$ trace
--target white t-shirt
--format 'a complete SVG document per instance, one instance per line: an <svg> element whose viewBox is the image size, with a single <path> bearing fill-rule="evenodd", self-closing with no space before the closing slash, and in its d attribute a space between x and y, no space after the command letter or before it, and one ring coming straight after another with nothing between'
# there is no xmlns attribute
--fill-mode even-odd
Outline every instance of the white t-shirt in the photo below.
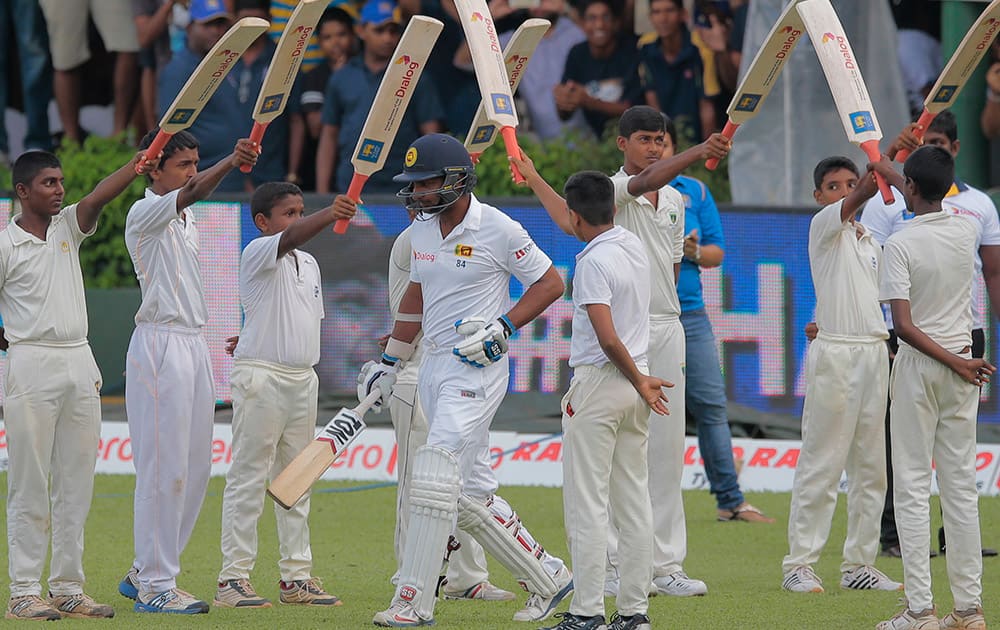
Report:
<svg viewBox="0 0 1000 630"><path fill-rule="evenodd" d="M390 311L394 320L398 313L401 302L406 290L410 283L410 272L412 256L412 249L410 239L410 231L413 227L409 226L398 235L391 249L388 274L389 286L389 301ZM416 385L417 381L418 369L421 361L422 347L420 343L423 334L421 331L414 341L415 349L413 354L397 374L396 384Z"/></svg>
<svg viewBox="0 0 1000 630"><path fill-rule="evenodd" d="M454 323L464 318L478 316L490 321L505 313L510 307L509 284L512 274L527 288L540 279L552 266L551 260L536 245L522 226L499 210L480 201L474 195L465 219L442 239L438 215L412 224L410 233L413 262L410 273L411 281L421 284L423 303L423 331L426 342L437 348L451 350L462 338L455 330Z"/></svg>
<svg viewBox="0 0 1000 630"><path fill-rule="evenodd" d="M177 209L178 189L161 196L146 188L145 197L133 203L126 218L125 241L137 275L143 299L135 318L136 324L174 325L189 328L200 328L207 323L207 308L204 297L198 256L199 248L199 235L194 221L193 212L187 209L180 214Z"/></svg>
<svg viewBox="0 0 1000 630"><path fill-rule="evenodd" d="M658 192L657 208L643 195L636 197L628 192L628 183L632 177L621 168L612 178L615 188L615 202L617 209L615 223L635 234L644 245L651 269L651 288L650 315L680 315L681 309L677 293L674 266L682 261L683 255L685 205L681 194L669 185L662 187Z"/></svg>
<svg viewBox="0 0 1000 630"><path fill-rule="evenodd" d="M239 288L244 320L239 343L234 354L236 359L260 360L296 368L310 368L318 362L320 354L320 325L324 315L320 270L316 261L310 254L295 249L278 259L277 255L281 234L274 235L259 237L248 243L242 253L239 274Z"/></svg>
<svg viewBox="0 0 1000 630"><path fill-rule="evenodd" d="M973 280L975 248L977 231L973 223L942 212L936 212L912 218L906 228L890 236L885 244L879 296L881 301L888 302L893 299L909 300L913 324L948 351L956 352L971 344L972 319L970 286Z"/></svg>
<svg viewBox="0 0 1000 630"><path fill-rule="evenodd" d="M592 239L576 257L576 267L573 282L573 300L574 306L569 366L592 365L600 367L610 362L601 346L587 311L587 305L601 304L610 306L615 330L636 364L645 362L649 338L650 264L641 243L635 235L622 227L617 226Z"/></svg>
<svg viewBox="0 0 1000 630"><path fill-rule="evenodd" d="M856 230L862 226L841 220L843 199L820 210L811 220L808 249L811 273L816 295L816 323L824 334L846 337L888 339L888 333L878 299L879 270L882 254L881 248L866 229L859 239Z"/></svg>
<svg viewBox="0 0 1000 630"><path fill-rule="evenodd" d="M52 218L44 241L25 231L18 225L21 215L17 214L0 234L0 310L6 337L10 344L26 342L60 346L79 346L87 343L88 322L82 273L79 258L79 247L83 240L95 232L82 233L78 223L77 204L65 208Z"/></svg>

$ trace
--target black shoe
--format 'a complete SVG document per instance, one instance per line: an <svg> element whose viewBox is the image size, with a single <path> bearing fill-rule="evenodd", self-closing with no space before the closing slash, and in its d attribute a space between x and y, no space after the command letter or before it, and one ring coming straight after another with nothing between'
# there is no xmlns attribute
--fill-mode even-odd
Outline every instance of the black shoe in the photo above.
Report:
<svg viewBox="0 0 1000 630"><path fill-rule="evenodd" d="M882 557L901 558L901 551L899 545L895 544L883 548L880 554ZM939 556L938 552L933 549L931 549L928 556L932 558Z"/></svg>
<svg viewBox="0 0 1000 630"><path fill-rule="evenodd" d="M651 630L651 625L649 618L644 614L636 614L631 616L625 617L615 613L612 617L609 625L607 626L608 630Z"/></svg>
<svg viewBox="0 0 1000 630"><path fill-rule="evenodd" d="M559 623L548 628L542 628L539 630L606 630L605 618L601 615L586 617L575 615L567 612L554 615L562 620Z"/></svg>

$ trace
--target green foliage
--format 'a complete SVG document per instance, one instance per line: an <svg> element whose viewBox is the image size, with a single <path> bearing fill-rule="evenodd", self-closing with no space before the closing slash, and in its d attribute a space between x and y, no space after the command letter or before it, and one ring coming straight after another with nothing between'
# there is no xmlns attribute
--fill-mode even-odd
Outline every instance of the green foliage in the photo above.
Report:
<svg viewBox="0 0 1000 630"><path fill-rule="evenodd" d="M11 178L11 170L2 164L0 164L0 195L13 197L12 189L13 189Z"/></svg>

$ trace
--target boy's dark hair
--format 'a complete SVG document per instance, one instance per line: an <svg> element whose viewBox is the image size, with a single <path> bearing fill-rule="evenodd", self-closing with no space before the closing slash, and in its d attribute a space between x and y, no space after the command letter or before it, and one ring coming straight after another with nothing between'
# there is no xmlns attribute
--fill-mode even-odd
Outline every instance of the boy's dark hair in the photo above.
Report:
<svg viewBox="0 0 1000 630"><path fill-rule="evenodd" d="M855 163L849 158L842 156L832 156L824 159L819 162L814 170L813 176L815 189L820 190L822 186L822 182L826 175L834 171L843 169L852 172L855 176L860 177L860 173Z"/></svg>
<svg viewBox="0 0 1000 630"><path fill-rule="evenodd" d="M251 220L255 219L256 215L263 214L266 218L270 218L272 209L279 199L289 195L295 195L302 196L302 191L297 185L287 182L268 182L259 186L252 195L250 207L251 216Z"/></svg>
<svg viewBox="0 0 1000 630"><path fill-rule="evenodd" d="M165 161L179 151L186 149L198 149L199 145L198 141L193 134L185 130L182 130L172 135L162 150L162 157L160 163L155 167L160 169ZM148 132L140 141L138 149L142 150L146 149L151 145L159 130L158 126ZM150 180L148 172L146 176Z"/></svg>
<svg viewBox="0 0 1000 630"><path fill-rule="evenodd" d="M619 121L619 135L625 138L629 138L634 133L638 131L665 131L665 127L664 118L660 111L648 106L641 105L631 107L624 112Z"/></svg>
<svg viewBox="0 0 1000 630"><path fill-rule="evenodd" d="M676 126L671 118L666 113L661 113L664 120L664 128L665 134L671 139L671 143L675 148L675 152L677 149L677 131Z"/></svg>
<svg viewBox="0 0 1000 630"><path fill-rule="evenodd" d="M235 0L234 7L234 14L244 10L258 10L266 12L270 15L270 0Z"/></svg>
<svg viewBox="0 0 1000 630"><path fill-rule="evenodd" d="M339 7L330 7L325 10L321 16L316 29L317 32L321 31L324 24L328 22L341 22L352 35L354 34L353 27L355 20L347 11Z"/></svg>
<svg viewBox="0 0 1000 630"><path fill-rule="evenodd" d="M665 0L675 5L678 9L683 10L685 9L684 5L683 0ZM653 4L651 3L658 0L650 0L650 4Z"/></svg>
<svg viewBox="0 0 1000 630"><path fill-rule="evenodd" d="M48 168L61 168L61 164L58 158L53 154L49 152L36 150L23 153L13 164L11 173L12 185L15 189L19 183L29 187L32 181L38 174L42 170Z"/></svg>
<svg viewBox="0 0 1000 630"><path fill-rule="evenodd" d="M579 4L579 14L582 16L591 5L600 4L607 6L613 18L618 19L622 18L624 8L619 0L583 0Z"/></svg>
<svg viewBox="0 0 1000 630"><path fill-rule="evenodd" d="M945 135L950 142L954 143L958 138L957 122L955 117L951 110L944 110L936 115L928 127L927 131L931 131Z"/></svg>
<svg viewBox="0 0 1000 630"><path fill-rule="evenodd" d="M564 194L568 207L583 218L586 223L593 226L607 225L613 223L615 211L614 198L614 185L608 176L598 171L581 171L570 176L564 187Z"/></svg>
<svg viewBox="0 0 1000 630"><path fill-rule="evenodd" d="M926 145L921 147L912 153L906 161L903 167L903 175L912 180L916 186L921 197L926 201L935 202L942 200L954 183L954 160L951 154L942 147Z"/></svg>

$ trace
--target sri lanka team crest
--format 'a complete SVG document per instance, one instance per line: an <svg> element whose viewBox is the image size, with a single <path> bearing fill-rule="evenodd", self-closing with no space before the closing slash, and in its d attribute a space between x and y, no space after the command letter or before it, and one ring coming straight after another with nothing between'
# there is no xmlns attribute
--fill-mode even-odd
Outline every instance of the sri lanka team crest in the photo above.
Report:
<svg viewBox="0 0 1000 630"><path fill-rule="evenodd" d="M484 125L475 129L473 133L472 139L474 143L483 143L488 142L492 139L495 129L494 125Z"/></svg>
<svg viewBox="0 0 1000 630"><path fill-rule="evenodd" d="M850 118L853 129L855 133L860 133L872 131L876 131L874 119L870 111L858 111L850 114Z"/></svg>
<svg viewBox="0 0 1000 630"><path fill-rule="evenodd" d="M497 93L493 93L491 96L495 112L499 114L514 114L513 109L509 97L503 94Z"/></svg>
<svg viewBox="0 0 1000 630"><path fill-rule="evenodd" d="M416 163L417 159L417 151L414 147L410 147L407 151L404 158L404 167L412 167Z"/></svg>
<svg viewBox="0 0 1000 630"><path fill-rule="evenodd" d="M357 155L358 159L373 163L377 163L381 154L384 144L383 142L365 138L362 142Z"/></svg>
<svg viewBox="0 0 1000 630"><path fill-rule="evenodd" d="M168 124L185 124L191 119L195 112L194 108L178 108L171 116L167 123Z"/></svg>
<svg viewBox="0 0 1000 630"><path fill-rule="evenodd" d="M284 98L284 94L276 94L264 98L260 111L261 114L271 113L279 110Z"/></svg>
<svg viewBox="0 0 1000 630"><path fill-rule="evenodd" d="M936 92L932 102L937 103L947 103L952 99L957 91L958 86L954 85L944 85Z"/></svg>
<svg viewBox="0 0 1000 630"><path fill-rule="evenodd" d="M458 244L455 248L455 255L460 257L471 258L473 253L473 247L466 245Z"/></svg>
<svg viewBox="0 0 1000 630"><path fill-rule="evenodd" d="M763 95L755 94L750 94L748 93L741 96L734 108L735 111L750 112L754 112L757 108Z"/></svg>

